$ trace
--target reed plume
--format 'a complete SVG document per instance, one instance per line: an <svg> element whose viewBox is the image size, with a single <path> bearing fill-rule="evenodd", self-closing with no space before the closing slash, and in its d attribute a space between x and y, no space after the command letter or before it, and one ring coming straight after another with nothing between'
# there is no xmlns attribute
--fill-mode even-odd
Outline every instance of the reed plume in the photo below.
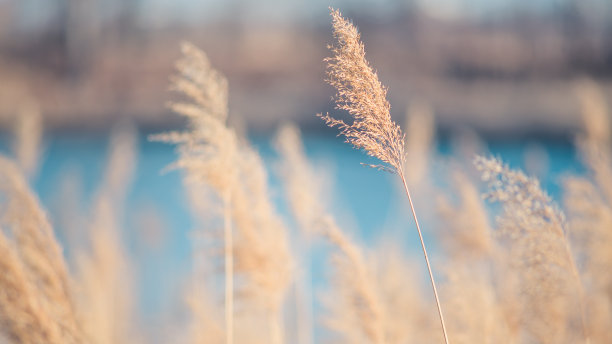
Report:
<svg viewBox="0 0 612 344"><path fill-rule="evenodd" d="M235 166L238 153L238 140L235 134L226 124L228 107L227 103L228 85L224 76L211 67L209 60L203 52L190 43L182 43L181 48L183 56L176 64L179 75L171 79L171 88L185 96L188 101L173 103L169 106L174 112L188 119L189 130L185 132L172 132L153 136L151 139L177 144L178 160L170 167L185 169L186 182L209 185L222 199L224 210L225 303L225 331L226 343L233 343L234 284L233 279L234 272L233 259L233 231L231 219L231 199L232 189L238 177L238 172Z"/></svg>
<svg viewBox="0 0 612 344"><path fill-rule="evenodd" d="M612 184L612 168L611 153L609 144L611 139L608 107L600 89L593 81L583 80L575 87L581 103L582 117L584 130L577 138L578 153L588 171L585 176L567 178L564 182L564 203L567 210L572 236L578 244L577 254L583 266L583 278L588 289L587 296L589 330L594 341L599 342L608 342L612 340L612 280L608 272L612 264L612 254L609 248L612 246Z"/></svg>
<svg viewBox="0 0 612 344"><path fill-rule="evenodd" d="M0 277L0 308L0 333L6 338L7 342L14 343L43 344L41 343L59 344L63 342L60 328L54 319L45 311L36 286L31 280L14 246L1 230L0 232L0 268L1 272Z"/></svg>
<svg viewBox="0 0 612 344"><path fill-rule="evenodd" d="M560 330L572 325L570 311L572 295L578 300L580 323L584 339L587 343L589 339L586 322L583 286L568 239L564 215L551 199L541 188L537 180L528 177L520 171L514 171L496 159L477 156L474 163L482 175L482 179L489 183L489 192L484 196L491 201L500 203L504 210L497 220L497 230L501 239L508 251L507 261L511 270L519 276L521 305L525 313L521 321L529 336L541 343L557 343L574 340L570 338L571 334Z"/></svg>
<svg viewBox="0 0 612 344"><path fill-rule="evenodd" d="M487 259L494 253L495 247L494 240L486 209L479 192L475 185L471 182L464 173L457 171L455 167L451 177L454 186L458 194L458 204L453 204L448 197L441 196L438 202L438 211L443 224L439 237L451 259L470 260L478 260Z"/></svg>
<svg viewBox="0 0 612 344"><path fill-rule="evenodd" d="M441 197L438 206L441 223L439 239L444 245L447 261L444 270L446 280L441 289L441 295L448 307L447 318L449 331L457 343L512 343L517 341L518 335L517 314L513 305L513 280L504 268L503 259L496 241L486 208L478 189L457 166L450 166L452 183L457 193L457 200L455 204L445 197Z"/></svg>
<svg viewBox="0 0 612 344"><path fill-rule="evenodd" d="M397 243L384 240L374 250L372 255L367 258L373 262L374 272L374 281L384 316L385 341L389 344L416 343L431 343L439 340L438 324L437 319L438 315L429 298L423 298L422 285L415 262L406 255Z"/></svg>
<svg viewBox="0 0 612 344"><path fill-rule="evenodd" d="M288 246L285 227L269 197L266 169L258 154L227 125L227 81L221 74L212 68L205 54L193 45L184 42L182 46L183 57L176 64L180 75L172 79L172 88L185 96L188 101L171 104L171 108L177 113L187 118L189 128L184 132L174 132L154 136L153 139L177 144L179 159L170 167L185 169L185 179L192 192L208 188L214 192L222 204L224 234L225 292L225 333L226 343L234 342L234 294L241 296L240 301L248 309L254 320L261 320L262 316L256 310L263 312L268 329L269 342L280 343L283 336L281 322L282 304L286 290L291 280L292 261ZM238 285L234 281L234 275L239 276Z"/></svg>
<svg viewBox="0 0 612 344"><path fill-rule="evenodd" d="M327 64L327 82L337 90L334 100L337 109L347 111L354 121L350 124L327 115L319 115L329 127L338 127L342 136L346 137L346 142L352 144L355 148L364 150L367 154L380 160L385 164L376 166L393 172L402 175L404 157L404 136L399 126L392 119L390 113L390 105L386 98L387 90L380 82L376 73L369 64L365 57L364 45L360 40L360 35L356 27L341 15L340 11L331 9L334 34L337 44L329 47L334 56L324 59Z"/></svg>
<svg viewBox="0 0 612 344"><path fill-rule="evenodd" d="M79 343L83 341L82 331L76 315L72 293L71 282L61 248L55 239L52 228L36 197L30 189L26 181L15 164L6 158L0 157L0 191L5 197L1 216L3 224L12 231L15 242L15 249L18 254L28 278L40 295L40 304L50 318L58 324L60 339L65 343Z"/></svg>
<svg viewBox="0 0 612 344"><path fill-rule="evenodd" d="M440 321L445 342L449 343L443 315L432 271L412 199L406 182L404 170L404 136L399 126L392 119L390 113L390 105L386 98L387 89L381 84L376 73L369 64L365 57L364 45L360 40L360 35L356 27L341 15L340 11L331 9L333 27L336 44L329 47L333 56L326 59L327 65L327 82L336 89L335 101L337 109L347 111L351 116L353 120L350 124L327 115L319 115L329 127L338 127L342 136L346 137L346 142L352 144L355 148L363 150L369 155L380 160L382 164L372 166L397 174L401 179L409 201L419 236L439 314Z"/></svg>
<svg viewBox="0 0 612 344"><path fill-rule="evenodd" d="M325 238L335 249L332 259L335 291L332 302L326 303L332 312L325 322L329 327L342 336L349 342L387 343L385 336L385 323L383 310L375 282L376 277L366 263L366 259L360 247L344 234L324 207L324 202L321 198L321 186L316 174L304 155L299 129L291 125L285 125L279 131L276 141L276 147L282 158L281 175L290 208L302 231L307 236L315 235Z"/></svg>
<svg viewBox="0 0 612 344"><path fill-rule="evenodd" d="M134 289L133 268L126 250L122 245L121 220L122 211L125 206L125 199L137 160L136 131L130 124L119 123L111 134L108 157L105 171L94 201L89 221L87 246L76 253L77 272L75 281L83 326L90 342L96 344L105 344L127 342L136 344L139 340L134 332L135 326L128 326L136 323L136 313L134 305Z"/></svg>
<svg viewBox="0 0 612 344"><path fill-rule="evenodd" d="M286 228L270 198L267 173L261 157L249 147L242 147L241 158L239 162L240 176L240 187L235 189L233 196L234 206L232 213L237 229L234 253L236 258L236 272L245 277L247 282L244 286L244 290L256 304L263 306L270 319L272 342L276 343L282 341L282 329L279 322L282 303L287 289L292 279L293 262L289 247Z"/></svg>
<svg viewBox="0 0 612 344"><path fill-rule="evenodd" d="M590 170L592 177L601 189L608 202L612 203L612 160L612 151L609 146L612 141L610 122L607 104L600 88L593 81L583 80L576 87L576 91L581 104L581 111L585 132L577 137L577 145L581 157Z"/></svg>
<svg viewBox="0 0 612 344"><path fill-rule="evenodd" d="M194 321L190 324L188 338L189 342L193 344L222 344L225 340L223 324L219 324L216 318L216 314L221 310L217 309L216 305L208 299L209 295L202 285L198 284L194 284L187 292L187 301L190 310L193 314Z"/></svg>
<svg viewBox="0 0 612 344"><path fill-rule="evenodd" d="M366 259L359 247L342 232L331 217L322 218L320 225L322 234L332 243L339 253L333 256L332 261L335 267L334 284L337 289L337 295L329 305L332 309L333 315L327 322L330 327L345 336L348 342L355 343L363 342L380 344L387 343L385 331L385 319L381 302L375 284L375 277L366 263Z"/></svg>
<svg viewBox="0 0 612 344"><path fill-rule="evenodd" d="M322 181L305 156L304 149L300 132L298 128L292 124L285 124L279 130L276 137L275 147L281 158L280 172L289 207L294 218L296 219L301 230L309 235L316 234L317 223L325 212L325 202L320 195L323 193L322 186Z"/></svg>
<svg viewBox="0 0 612 344"><path fill-rule="evenodd" d="M589 179L582 177L572 177L564 180L564 201L568 214L569 225L573 238L578 244L576 253L581 262L583 280L587 290L586 297L589 331L594 343L605 343L612 340L611 326L612 322L612 278L608 272L612 264L612 253L609 249L612 245L612 206L602 194L601 189Z"/></svg>
<svg viewBox="0 0 612 344"><path fill-rule="evenodd" d="M310 268L311 264L310 253L312 239L316 225L315 221L324 208L320 198L321 191L317 176L311 168L306 159L299 130L294 124L284 124L278 131L275 140L274 145L281 158L280 173L288 205L293 216L297 223L298 230L293 237L294 241L293 248L294 254L299 260L294 282L296 315L296 341L301 344L312 344L313 320L312 300L313 302L311 273Z"/></svg>

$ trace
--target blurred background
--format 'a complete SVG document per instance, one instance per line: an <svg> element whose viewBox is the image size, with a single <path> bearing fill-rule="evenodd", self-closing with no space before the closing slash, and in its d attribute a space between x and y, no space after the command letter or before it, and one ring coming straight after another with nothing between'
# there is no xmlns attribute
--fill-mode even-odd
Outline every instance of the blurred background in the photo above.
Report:
<svg viewBox="0 0 612 344"><path fill-rule="evenodd" d="M331 98L335 91L324 82L327 45L333 42L328 6L338 8L360 28L368 59L387 88L393 116L422 147L432 168L419 170L416 184L426 173L430 184L443 188L448 164L435 157L455 157L469 164L474 152L495 154L539 177L547 190L559 198L559 177L584 171L572 143L583 125L584 93L596 95L596 106L603 107L612 94L612 2L605 0L361 0L357 1L205 0L0 0L0 112L1 146L4 152L26 162L32 183L70 256L72 238L91 225L87 219L97 212L96 203L110 183L120 178L116 218L126 249L134 263L134 277L139 286L136 299L146 324L168 324L165 319L180 314L181 292L192 267L195 223L179 172L161 173L177 157L172 146L147 140L149 134L185 127L184 121L169 110L165 104L177 96L167 89L182 40L191 41L207 53L213 66L228 77L230 121L249 136L269 167L275 200L282 204L275 166L278 157L270 142L279 123L293 121L302 129L307 156L328 179L330 203L342 226L367 245L386 232L400 235L411 253L420 254L406 205L393 177L358 165L370 160L344 143L314 114L334 110ZM13 150L14 142L36 136L38 131L44 133L33 145L34 157ZM418 203L426 223L435 215L433 194ZM324 272L314 269L314 278L322 281ZM112 177L118 158L120 175Z"/></svg>
<svg viewBox="0 0 612 344"><path fill-rule="evenodd" d="M231 113L256 130L270 130L279 119L290 119L311 127L322 127L312 114L330 108L331 89L323 83L326 43L332 43L328 6L340 8L361 30L368 57L387 87L394 114L401 117L411 100L427 101L435 111L438 125L444 129L464 124L488 133L512 134L535 130L557 135L576 127L578 107L571 85L573 78L587 76L596 79L608 94L612 65L612 4L605 0L468 1L462 0L261 1L119 0L100 1L62 0L0 0L0 115L8 122L23 102L35 99L49 129L81 128L96 129L107 127L118 118L131 117L142 127L166 127L177 122L163 104L169 97L167 86L181 39L191 41L206 51L214 65L229 77Z"/></svg>

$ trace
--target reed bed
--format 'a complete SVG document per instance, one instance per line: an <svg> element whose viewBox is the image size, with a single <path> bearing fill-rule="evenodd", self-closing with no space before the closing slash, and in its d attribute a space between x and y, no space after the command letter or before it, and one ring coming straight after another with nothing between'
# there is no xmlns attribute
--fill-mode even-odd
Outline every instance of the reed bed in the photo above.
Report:
<svg viewBox="0 0 612 344"><path fill-rule="evenodd" d="M426 263L410 255L398 239L384 237L377 243L364 243L346 220L334 213L326 171L308 158L299 129L291 124L281 125L274 141L278 168L271 170L241 131L228 124L228 80L212 66L205 53L192 44L184 42L171 87L181 98L169 107L186 120L186 130L153 135L151 139L176 145L177 159L167 170L180 169L196 226L192 240L193 274L185 277L180 316L168 321L167 339L147 335L136 300L139 289L136 268L121 220L128 211L126 198L138 159L137 134L133 126L123 123L112 132L106 166L89 210L64 209L78 229L64 232L70 255L63 250L51 221L31 187L39 163L42 129L39 113L31 110L16 127L13 158L0 156L0 343L135 343L154 342L199 343L377 343L609 343L612 339L612 159L608 105L595 83L583 80L576 84L576 95L582 102L584 129L576 138L576 148L588 172L563 179L563 199L561 205L548 195L537 179L505 164L500 158L477 155L472 163L436 156L434 146L434 112L422 102L407 111L406 137L392 118L386 90L365 57L365 49L356 27L336 10L331 10L335 42L327 60L327 82L336 89L336 109L348 113L349 122L328 115L319 115L329 125L337 128L351 145L381 162L373 166L397 175L398 190L406 194ZM414 203L435 207L427 228L436 247L430 262ZM324 252L325 278L316 289L310 268L317 252ZM445 182L432 184L432 171L435 165L446 167ZM269 180L278 175L281 187L277 190ZM435 204L424 199L427 195L439 201Z"/></svg>
<svg viewBox="0 0 612 344"><path fill-rule="evenodd" d="M387 89L380 83L377 75L366 60L364 47L356 27L341 15L340 11L331 9L331 13L336 45L330 46L333 56L328 59L327 82L337 90L335 99L337 109L346 111L353 117L353 122L349 124L328 115L320 116L328 126L340 128L340 134L346 137L346 142L380 160L383 164L370 166L397 174L402 181L410 206L421 244L437 307L445 343L449 342L441 306L434 277L411 195L405 177L404 167L405 157L404 145L405 137L400 127L392 119L390 113L390 105L386 98Z"/></svg>

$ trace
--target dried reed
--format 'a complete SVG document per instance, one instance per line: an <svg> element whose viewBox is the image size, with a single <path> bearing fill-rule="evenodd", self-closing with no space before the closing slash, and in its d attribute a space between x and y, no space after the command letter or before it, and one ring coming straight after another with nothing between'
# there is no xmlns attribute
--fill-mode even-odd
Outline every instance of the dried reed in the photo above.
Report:
<svg viewBox="0 0 612 344"><path fill-rule="evenodd" d="M374 280L384 316L385 341L389 344L416 343L431 343L439 340L438 321L438 315L428 298L423 297L423 292L417 268L413 259L409 259L398 244L387 240L378 245L371 256L368 256L372 263L374 271Z"/></svg>
<svg viewBox="0 0 612 344"><path fill-rule="evenodd" d="M604 96L601 91L593 81L584 80L578 84L576 90L582 105L582 116L585 133L578 137L577 144L582 158L591 171L594 180L602 190L603 195L612 203L612 160L612 151L610 147L612 140L611 130L607 104Z"/></svg>
<svg viewBox="0 0 612 344"><path fill-rule="evenodd" d="M601 90L593 81L583 80L577 84L576 90L581 102L582 115L584 130L577 138L578 152L588 170L587 176L567 178L564 183L564 201L568 214L569 223L573 237L578 242L577 253L583 267L583 278L588 289L586 293L590 335L595 342L608 342L612 340L612 332L609 327L612 322L612 279L608 272L612 263L612 254L610 250L612 243L612 183L612 166L610 146L611 138L608 108Z"/></svg>
<svg viewBox="0 0 612 344"><path fill-rule="evenodd" d="M189 102L171 103L171 108L178 114L188 118L189 128L188 132L174 132L156 135L151 139L177 144L179 159L170 167L185 169L187 183L206 184L213 188L222 199L224 206L225 304L225 331L226 343L233 343L234 328L233 324L234 302L234 292L233 231L231 219L232 189L238 178L236 164L238 152L238 141L234 132L226 126L227 116L227 79L212 67L206 55L196 47L189 43L183 43L181 47L183 57L175 64L180 75L171 79L172 89L185 95Z"/></svg>
<svg viewBox="0 0 612 344"><path fill-rule="evenodd" d="M40 153L40 146L43 132L42 117L35 103L31 101L24 104L15 124L14 133L14 155L18 165L26 176L30 178L35 175Z"/></svg>
<svg viewBox="0 0 612 344"><path fill-rule="evenodd" d="M122 244L121 235L121 217L129 182L132 177L137 159L136 135L135 130L130 124L120 123L112 132L105 172L94 202L88 230L88 244L76 254L77 270L77 277L75 281L78 287L78 291L81 320L85 331L91 343L105 344L127 342L136 344L139 340L134 330L137 326L128 326L136 323L136 313L134 305L134 288L133 273L129 257Z"/></svg>
<svg viewBox="0 0 612 344"><path fill-rule="evenodd" d="M458 204L452 204L448 197L441 196L438 203L438 211L443 222L442 231L439 236L441 241L445 246L445 251L450 255L451 259L471 260L488 259L495 249L495 245L486 209L479 192L466 176L455 168L451 168L454 172L451 177L458 194Z"/></svg>
<svg viewBox="0 0 612 344"><path fill-rule="evenodd" d="M355 148L364 150L367 154L380 160L384 164L372 166L397 174L401 179L409 201L419 236L437 306L445 342L449 343L443 315L432 271L412 199L404 174L404 136L400 128L392 119L390 113L390 106L386 98L386 88L382 86L377 75L369 64L365 57L364 47L360 40L360 35L356 27L341 15L340 11L331 9L331 13L336 45L330 46L333 56L326 59L327 64L327 82L336 89L337 93L334 98L337 109L347 111L353 119L353 123L349 124L328 115L319 115L329 127L339 127L340 135L345 136L346 142L352 144Z"/></svg>
<svg viewBox="0 0 612 344"><path fill-rule="evenodd" d="M53 234L53 230L44 212L35 196L29 188L26 181L15 164L6 158L0 157L0 190L5 196L6 203L3 208L2 223L12 231L16 246L15 250L18 254L28 278L40 295L39 299L41 306L52 320L58 324L60 338L65 343L80 343L83 339L72 298L71 283L61 249Z"/></svg>
<svg viewBox="0 0 612 344"><path fill-rule="evenodd" d="M63 343L59 326L45 310L36 287L32 282L14 246L0 230L0 251L1 255L0 264L0 291L0 331L9 341L17 343L40 344L44 343L57 344Z"/></svg>
<svg viewBox="0 0 612 344"><path fill-rule="evenodd" d="M566 328L570 318L571 296L577 296L581 326L584 340L589 342L589 335L587 331L583 287L566 232L564 215L540 187L537 180L529 178L521 172L512 170L496 159L477 156L474 163L482 175L482 179L489 183L490 189L486 196L489 200L503 204L503 212L497 220L499 235L507 244L509 251L508 261L510 268L518 274L521 284L521 296L526 313L521 321L530 335L540 342L549 343L557 343L565 341L570 334L560 330Z"/></svg>
<svg viewBox="0 0 612 344"><path fill-rule="evenodd" d="M152 138L178 144L179 160L171 167L184 169L186 173L186 182L208 187L215 191L223 204L225 271L225 331L226 343L234 342L234 293L240 288L241 302L248 308L254 319L261 318L254 309L260 309L265 315L270 343L282 343L281 311L285 292L291 280L292 261L288 246L285 228L269 198L266 169L258 154L227 125L227 81L221 74L212 68L204 53L192 45L186 43L182 45L183 57L177 64L180 75L173 79L173 88L187 97L189 102L172 104L172 109L189 120L189 128L186 132L161 134ZM234 284L234 275L240 276L239 285ZM198 186L193 190L202 190Z"/></svg>
<svg viewBox="0 0 612 344"><path fill-rule="evenodd" d="M320 196L323 192L321 185L322 181L309 163L305 155L300 132L298 128L291 124L286 124L281 127L277 134L275 142L275 147L281 158L280 172L288 203L292 214L296 219L302 231L309 234L315 234L316 226L322 215L326 213L325 200Z"/></svg>
<svg viewBox="0 0 612 344"><path fill-rule="evenodd" d="M312 282L310 276L310 248L312 236L315 230L317 217L323 213L324 206L320 196L322 192L316 174L312 170L305 157L299 129L291 124L285 124L279 129L275 139L275 147L281 158L280 173L289 207L293 216L296 220L299 229L293 237L294 242L293 247L294 255L300 259L295 276L296 318L296 341L301 344L312 344L313 321L312 298Z"/></svg>
<svg viewBox="0 0 612 344"><path fill-rule="evenodd" d="M381 302L375 284L375 276L367 265L365 258L360 248L353 242L346 237L331 218L323 218L320 224L321 233L336 247L341 254L333 256L333 262L336 267L334 277L335 284L338 289L338 296L331 305L334 311L334 317L329 319L328 324L339 333L345 335L349 342L363 342L361 335L368 339L364 342L380 344L387 343L385 332L385 319Z"/></svg>
<svg viewBox="0 0 612 344"><path fill-rule="evenodd" d="M340 230L323 205L320 194L321 186L316 174L305 157L298 129L290 125L280 128L276 141L276 147L282 158L282 176L290 208L300 227L301 231L308 235L316 234L327 239L337 251L332 258L334 269L334 285L336 289L332 302L327 303L332 312L327 322L328 326L346 338L349 343L361 342L365 338L372 343L386 343L384 327L385 323L383 311L375 281L376 277L367 265L362 250Z"/></svg>
<svg viewBox="0 0 612 344"><path fill-rule="evenodd" d="M441 223L439 237L444 246L447 259L444 270L447 282L442 286L441 295L448 307L447 318L449 331L457 343L513 343L517 341L518 333L516 322L516 314L512 305L513 280L504 269L503 258L500 254L482 197L476 187L454 163L450 168L452 181L458 195L456 205L445 197L441 197L438 207Z"/></svg>

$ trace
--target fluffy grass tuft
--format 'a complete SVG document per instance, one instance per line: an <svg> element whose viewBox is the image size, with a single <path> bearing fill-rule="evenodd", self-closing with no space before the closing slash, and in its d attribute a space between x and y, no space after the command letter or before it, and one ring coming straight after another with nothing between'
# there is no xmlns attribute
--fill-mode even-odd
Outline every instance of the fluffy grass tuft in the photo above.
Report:
<svg viewBox="0 0 612 344"><path fill-rule="evenodd" d="M337 90L335 98L336 108L347 111L353 119L351 125L333 118L328 115L324 116L319 115L329 127L339 127L341 135L346 136L346 141L358 149L363 149L367 154L380 160L384 164L372 166L395 173L401 178L417 229L428 271L437 307L445 343L449 342L441 306L433 274L412 198L405 177L403 168L405 159L404 144L404 135L399 126L392 119L390 113L390 106L386 98L386 88L382 86L377 75L366 60L364 47L356 27L341 15L340 11L331 9L331 14L336 44L329 47L333 56L326 59L327 64L327 82Z"/></svg>

